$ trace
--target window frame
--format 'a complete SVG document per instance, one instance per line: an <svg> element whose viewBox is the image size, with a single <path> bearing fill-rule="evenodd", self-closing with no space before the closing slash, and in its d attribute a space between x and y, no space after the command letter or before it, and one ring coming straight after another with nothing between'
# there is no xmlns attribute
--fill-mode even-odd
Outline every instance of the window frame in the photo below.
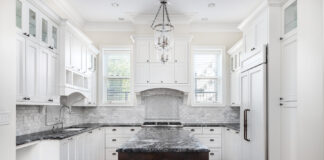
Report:
<svg viewBox="0 0 324 160"><path fill-rule="evenodd" d="M101 52L99 55L99 66L98 71L99 69L99 76L98 74L99 80L99 90L98 88L99 95L98 93L99 99L99 106L117 106L115 107L123 106L127 107L128 106L134 106L134 78L133 55L133 47L131 46L101 46ZM104 71L104 56L106 51L118 51L116 52L121 51L129 52L130 60L130 76L128 77L110 77L111 79L115 79L122 78L129 79L130 90L129 91L129 99L126 103L116 101L111 103L107 102L106 95L106 89L105 82L108 77L109 80L109 76L105 76Z"/></svg>
<svg viewBox="0 0 324 160"><path fill-rule="evenodd" d="M224 46L192 46L191 51L191 77L191 106L194 107L225 107L227 102L227 94L226 90L227 86L227 69L226 64L227 64L225 51L226 53L226 47ZM196 78L195 76L194 59L194 55L197 54L205 52L216 52L221 51L222 60L221 64L222 68L222 73L221 77L216 76L214 77L200 77ZM195 80L198 79L202 79L200 78L207 79L220 79L222 83L221 85L222 89L221 88L222 96L221 98L222 102L220 103L199 103L196 101L195 94L196 83Z"/></svg>

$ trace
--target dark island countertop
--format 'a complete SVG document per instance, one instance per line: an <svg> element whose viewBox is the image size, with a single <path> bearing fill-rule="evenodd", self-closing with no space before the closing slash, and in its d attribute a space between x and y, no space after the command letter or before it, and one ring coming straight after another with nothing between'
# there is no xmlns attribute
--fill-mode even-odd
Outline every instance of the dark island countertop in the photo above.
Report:
<svg viewBox="0 0 324 160"><path fill-rule="evenodd" d="M117 149L117 152L136 152L142 153L163 152L207 152L211 151L207 147L203 145L187 131L182 128L162 127L144 127L132 138L124 144L121 147Z"/></svg>

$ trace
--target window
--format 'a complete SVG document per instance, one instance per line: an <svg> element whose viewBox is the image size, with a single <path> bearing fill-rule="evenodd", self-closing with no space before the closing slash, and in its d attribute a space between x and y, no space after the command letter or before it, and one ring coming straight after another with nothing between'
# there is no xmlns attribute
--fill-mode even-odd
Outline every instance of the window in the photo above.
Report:
<svg viewBox="0 0 324 160"><path fill-rule="evenodd" d="M194 104L197 105L205 104L216 105L214 104L223 105L223 49L209 49L203 48L205 49L193 49L193 71L194 71L193 75L194 81L193 79L194 85Z"/></svg>
<svg viewBox="0 0 324 160"><path fill-rule="evenodd" d="M103 72L104 78L103 82L104 88L103 100L105 104L113 104L117 103L122 104L126 104L130 102L131 74L131 69L130 52L128 51L104 51L103 60Z"/></svg>

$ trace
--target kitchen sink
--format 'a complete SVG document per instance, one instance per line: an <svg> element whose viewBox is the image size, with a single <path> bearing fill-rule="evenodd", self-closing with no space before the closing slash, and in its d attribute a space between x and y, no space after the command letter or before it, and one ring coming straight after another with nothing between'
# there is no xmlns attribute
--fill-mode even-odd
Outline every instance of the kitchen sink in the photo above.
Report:
<svg viewBox="0 0 324 160"><path fill-rule="evenodd" d="M87 128L66 128L62 130L64 131L62 132L67 132L80 131L85 129Z"/></svg>

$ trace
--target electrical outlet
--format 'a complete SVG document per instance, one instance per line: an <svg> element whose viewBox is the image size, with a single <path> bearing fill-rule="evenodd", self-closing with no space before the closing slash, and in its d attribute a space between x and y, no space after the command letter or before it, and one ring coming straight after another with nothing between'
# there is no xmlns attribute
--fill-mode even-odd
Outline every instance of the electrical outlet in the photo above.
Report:
<svg viewBox="0 0 324 160"><path fill-rule="evenodd" d="M0 125L8 125L9 124L10 114L9 112L0 112Z"/></svg>

